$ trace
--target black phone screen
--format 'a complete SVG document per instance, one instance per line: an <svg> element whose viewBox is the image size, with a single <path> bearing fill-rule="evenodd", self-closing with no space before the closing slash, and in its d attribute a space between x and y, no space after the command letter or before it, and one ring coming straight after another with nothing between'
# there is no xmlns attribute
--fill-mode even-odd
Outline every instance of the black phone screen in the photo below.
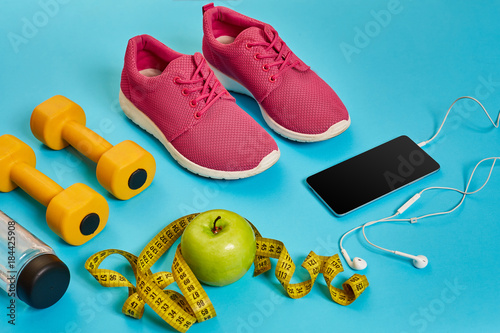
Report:
<svg viewBox="0 0 500 333"><path fill-rule="evenodd" d="M311 188L336 215L342 216L373 201L439 170L440 165L420 147L407 136L401 136L313 175L307 178L307 183Z"/></svg>

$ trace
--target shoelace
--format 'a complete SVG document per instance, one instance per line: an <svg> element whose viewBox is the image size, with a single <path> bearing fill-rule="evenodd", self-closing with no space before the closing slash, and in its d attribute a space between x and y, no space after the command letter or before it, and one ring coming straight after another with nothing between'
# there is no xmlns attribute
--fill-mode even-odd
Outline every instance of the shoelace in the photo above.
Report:
<svg viewBox="0 0 500 333"><path fill-rule="evenodd" d="M288 70L294 67L300 63L299 59L291 63L291 58L293 53L290 49L286 47L286 43L278 37L278 32L272 29L274 36L271 42L251 42L246 44L246 48L249 49L255 46L267 46L263 53L255 53L253 57L257 60L268 58L273 58L274 62L268 64L264 64L262 68L264 71L268 71L274 66L279 66L278 73L270 76L268 81L275 82L278 77L283 74ZM278 45L278 41L282 47L279 50L277 49Z"/></svg>
<svg viewBox="0 0 500 333"><path fill-rule="evenodd" d="M179 84L193 84L204 83L196 88L187 89L189 88L183 88L181 92L183 96L186 96L197 91L201 91L200 95L196 98L190 101L189 103L191 107L195 108L201 100L205 100L205 106L199 111L195 112L194 117L198 119L221 97L228 91L224 90L217 94L216 91L221 84L215 77L214 73L208 66L204 58L200 63L190 79L188 80L184 80L179 77L174 77L174 83ZM209 70L209 75L205 78L201 71L205 67ZM211 88L210 86L211 80L216 80ZM200 74L202 77L197 78Z"/></svg>

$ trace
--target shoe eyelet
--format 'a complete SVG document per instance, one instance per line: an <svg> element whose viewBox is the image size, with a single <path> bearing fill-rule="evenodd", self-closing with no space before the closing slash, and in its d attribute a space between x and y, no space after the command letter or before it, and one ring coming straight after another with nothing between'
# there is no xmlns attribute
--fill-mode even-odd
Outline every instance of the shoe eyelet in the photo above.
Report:
<svg viewBox="0 0 500 333"><path fill-rule="evenodd" d="M259 55L260 57L260 53L255 53L254 56L255 61L256 60L260 60Z"/></svg>
<svg viewBox="0 0 500 333"><path fill-rule="evenodd" d="M194 114L194 118L196 119L200 119L201 118L201 114L200 116L199 112L195 112Z"/></svg>
<svg viewBox="0 0 500 333"><path fill-rule="evenodd" d="M185 88L181 90L181 94L184 96L186 96L190 93L188 93L186 88Z"/></svg>
<svg viewBox="0 0 500 333"><path fill-rule="evenodd" d="M194 108L195 107L197 106L197 102L195 100L191 100L189 104L190 106Z"/></svg>
<svg viewBox="0 0 500 333"><path fill-rule="evenodd" d="M267 72L268 71L270 70L270 66L268 64L264 64L262 67L262 70Z"/></svg>
<svg viewBox="0 0 500 333"><path fill-rule="evenodd" d="M249 50L251 49L251 47L248 43L246 44L245 45L246 49Z"/></svg>
<svg viewBox="0 0 500 333"><path fill-rule="evenodd" d="M276 82L276 77L273 75L272 74L269 78L269 81L273 83Z"/></svg>
<svg viewBox="0 0 500 333"><path fill-rule="evenodd" d="M177 81L180 80L180 77L175 77L173 80L174 84L181 84Z"/></svg>

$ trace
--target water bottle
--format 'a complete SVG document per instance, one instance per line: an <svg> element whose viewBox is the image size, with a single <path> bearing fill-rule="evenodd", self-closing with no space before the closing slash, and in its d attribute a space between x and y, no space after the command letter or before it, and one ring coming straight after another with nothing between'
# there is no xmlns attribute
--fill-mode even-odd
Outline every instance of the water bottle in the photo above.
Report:
<svg viewBox="0 0 500 333"><path fill-rule="evenodd" d="M65 293L69 284L70 274L68 267L55 255L54 250L40 240L31 233L0 210L0 288L7 292L11 299L11 303L15 303L14 297L35 308L46 308L56 303Z"/></svg>

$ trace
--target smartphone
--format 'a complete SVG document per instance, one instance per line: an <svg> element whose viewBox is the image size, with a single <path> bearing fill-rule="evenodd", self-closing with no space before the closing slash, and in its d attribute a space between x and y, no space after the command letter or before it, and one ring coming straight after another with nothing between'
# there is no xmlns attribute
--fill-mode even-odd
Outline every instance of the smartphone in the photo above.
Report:
<svg viewBox="0 0 500 333"><path fill-rule="evenodd" d="M388 194L417 181L439 170L440 165L420 147L407 136L401 136L392 140L326 169L307 178L307 183L310 187L331 210L336 216L343 216Z"/></svg>

